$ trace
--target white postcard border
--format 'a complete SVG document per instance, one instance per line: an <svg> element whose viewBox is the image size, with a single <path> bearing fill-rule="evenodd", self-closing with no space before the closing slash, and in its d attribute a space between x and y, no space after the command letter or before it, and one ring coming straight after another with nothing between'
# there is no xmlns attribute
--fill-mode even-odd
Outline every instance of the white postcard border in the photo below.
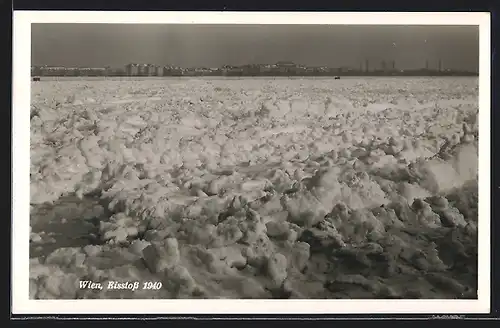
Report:
<svg viewBox="0 0 500 328"><path fill-rule="evenodd" d="M14 11L13 22L13 122L12 153L13 157L12 214L12 314L19 314L197 314L356 314L421 313L425 314L466 313L488 313L490 309L490 108L490 74L491 70L490 27L490 13L449 13L339 12L335 13L265 12L147 12L139 11L119 12L97 11ZM91 23L137 24L278 24L415 25L478 25L480 29L479 101L481 137L479 141L479 201L478 236L479 243L478 256L478 300L256 300L40 300L29 300L29 211L30 121L29 117L30 107L31 23Z"/></svg>

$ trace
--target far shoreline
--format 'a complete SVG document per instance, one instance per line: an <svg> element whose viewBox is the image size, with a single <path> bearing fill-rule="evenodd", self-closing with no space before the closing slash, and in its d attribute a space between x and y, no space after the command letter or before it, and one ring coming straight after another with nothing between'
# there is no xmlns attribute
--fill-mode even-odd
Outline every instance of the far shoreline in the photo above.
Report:
<svg viewBox="0 0 500 328"><path fill-rule="evenodd" d="M141 80L349 80L360 79L364 80L369 79L438 79L461 78L479 78L479 75L443 75L439 76L433 75L413 75L379 76L373 76L369 75L365 76L340 76L340 79L337 79L333 76L31 76L32 83L34 77L40 78L40 81L75 80Z"/></svg>

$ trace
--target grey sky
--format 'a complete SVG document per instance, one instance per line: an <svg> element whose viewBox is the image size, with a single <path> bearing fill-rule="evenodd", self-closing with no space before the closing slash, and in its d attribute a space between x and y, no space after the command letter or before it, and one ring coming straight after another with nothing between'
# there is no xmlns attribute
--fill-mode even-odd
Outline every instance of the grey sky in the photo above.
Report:
<svg viewBox="0 0 500 328"><path fill-rule="evenodd" d="M198 66L217 67L225 64L234 65L252 63L272 63L282 60L313 66L323 65L333 67L347 66L358 68L366 59L370 59L370 68L380 67L382 60L395 60L397 68L423 68L427 58L430 67L436 67L440 57L444 68L478 71L479 62L479 28L475 26L411 26L309 25L185 25L167 24L161 25L139 24L32 24L32 64L37 65L110 67L121 67L130 62L165 65L169 64L187 67Z"/></svg>

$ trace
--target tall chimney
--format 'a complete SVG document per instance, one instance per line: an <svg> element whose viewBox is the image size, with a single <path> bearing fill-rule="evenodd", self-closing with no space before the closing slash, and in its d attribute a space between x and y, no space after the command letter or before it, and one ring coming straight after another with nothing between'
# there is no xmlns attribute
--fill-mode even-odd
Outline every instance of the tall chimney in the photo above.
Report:
<svg viewBox="0 0 500 328"><path fill-rule="evenodd" d="M441 59L439 59L438 65L438 69L441 73L442 69L442 63Z"/></svg>
<svg viewBox="0 0 500 328"><path fill-rule="evenodd" d="M395 60L393 60L392 63L392 69L395 70Z"/></svg>
<svg viewBox="0 0 500 328"><path fill-rule="evenodd" d="M367 73L369 70L369 60L367 59L365 63L365 68Z"/></svg>
<svg viewBox="0 0 500 328"><path fill-rule="evenodd" d="M428 60L426 60L425 65L425 69L428 70L429 68L429 64Z"/></svg>

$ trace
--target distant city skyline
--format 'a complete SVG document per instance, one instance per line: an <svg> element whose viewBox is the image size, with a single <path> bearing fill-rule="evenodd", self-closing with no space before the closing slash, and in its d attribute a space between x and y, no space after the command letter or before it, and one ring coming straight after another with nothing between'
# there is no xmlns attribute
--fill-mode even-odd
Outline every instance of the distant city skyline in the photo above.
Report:
<svg viewBox="0 0 500 328"><path fill-rule="evenodd" d="M291 61L297 64L316 66L364 68L367 59L371 69L380 69L384 60L388 66L394 59L397 69L409 69L424 68L427 61L429 69L437 69L441 59L443 69L478 71L479 63L479 28L475 26L408 26L318 25L233 25L151 24L32 24L32 65L101 67L108 66L121 68L130 63L145 63L186 67L220 67L224 65L271 64L281 61Z"/></svg>

